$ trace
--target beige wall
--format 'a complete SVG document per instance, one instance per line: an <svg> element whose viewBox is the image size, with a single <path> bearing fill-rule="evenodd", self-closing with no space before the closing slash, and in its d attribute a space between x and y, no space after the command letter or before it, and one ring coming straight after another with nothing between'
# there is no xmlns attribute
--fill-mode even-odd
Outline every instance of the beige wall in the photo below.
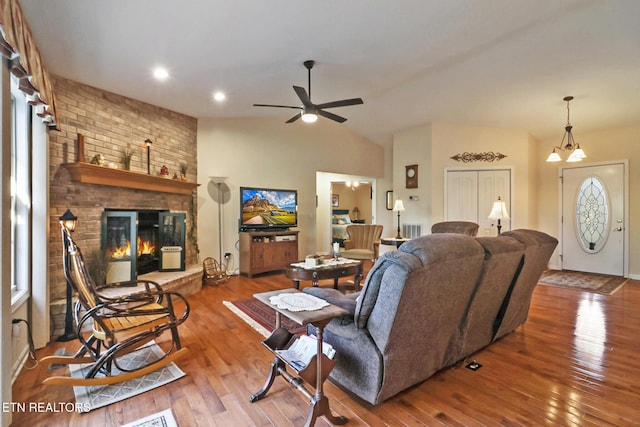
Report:
<svg viewBox="0 0 640 427"><path fill-rule="evenodd" d="M586 164L620 160L628 160L629 168L629 215L627 222L629 229L629 276L635 278L640 278L640 260L638 256L640 249L640 176L640 125L589 133L580 132L579 128L574 129L574 137L585 151L588 157L581 164ZM560 236L559 207L559 168L568 166L567 162L557 163L549 163L545 161L554 146L559 144L562 136L560 131L556 137L539 142L536 157L539 169L538 180L538 207L539 229L552 235ZM558 264L557 251L551 261Z"/></svg>
<svg viewBox="0 0 640 427"><path fill-rule="evenodd" d="M439 123L433 123L406 130L395 135L393 155L394 171L394 196L403 198L406 211L401 214L401 223L410 223L417 222L423 224L423 234L427 233L433 223L444 219L444 173L447 168L460 169L513 168L512 228L537 228L537 222L537 175L536 162L531 160L531 153L536 151L535 141L525 131ZM452 156L466 152L480 153L491 152L506 154L507 158L492 162L474 162L464 163L451 159ZM419 185L417 189L405 189L405 165L419 164Z"/></svg>
<svg viewBox="0 0 640 427"><path fill-rule="evenodd" d="M228 177L223 186L222 212L223 238L222 251L233 253L233 269L238 267L237 251L239 206L239 190L241 186L298 189L299 228L300 232L299 253L304 254L316 252L316 171L364 176L377 178L384 176L384 151L382 147L350 131L346 126L323 120L309 126L303 123L285 124L281 118L256 119L203 119L198 122L198 181L201 185L198 191L198 232L202 257L211 256L218 257L218 240L217 187L209 181L209 176L223 176ZM384 191L378 191L379 197L384 197Z"/></svg>

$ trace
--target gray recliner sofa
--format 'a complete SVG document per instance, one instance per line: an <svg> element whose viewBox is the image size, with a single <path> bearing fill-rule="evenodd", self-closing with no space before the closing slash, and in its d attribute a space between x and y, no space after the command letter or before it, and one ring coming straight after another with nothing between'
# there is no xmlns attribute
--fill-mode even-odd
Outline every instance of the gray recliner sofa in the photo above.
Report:
<svg viewBox="0 0 640 427"><path fill-rule="evenodd" d="M334 289L305 287L304 291L346 308L353 314L331 320L324 330L324 340L335 347L339 359L330 375L332 381L372 404L380 403L403 390L428 378L436 372L461 360L515 329L526 320L532 292L558 242L547 234L532 230L514 230L497 237L475 237L451 234L430 234L404 243L397 251L385 253L372 267L361 292L345 295Z"/></svg>

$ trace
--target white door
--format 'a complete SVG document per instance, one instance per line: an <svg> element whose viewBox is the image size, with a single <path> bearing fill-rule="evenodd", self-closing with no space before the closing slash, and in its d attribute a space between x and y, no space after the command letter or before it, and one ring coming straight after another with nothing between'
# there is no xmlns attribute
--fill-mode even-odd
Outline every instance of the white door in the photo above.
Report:
<svg viewBox="0 0 640 427"><path fill-rule="evenodd" d="M562 168L562 269L624 276L625 206L625 163L614 164L566 168Z"/></svg>
<svg viewBox="0 0 640 427"><path fill-rule="evenodd" d="M450 221L466 221L477 222L478 200L478 180L477 171L449 171L447 174L447 186L446 199L445 220Z"/></svg>
<svg viewBox="0 0 640 427"><path fill-rule="evenodd" d="M499 195L506 204L508 212L511 212L510 198L511 180L510 170L505 169L497 170L451 170L446 173L445 213L444 217L446 221L471 221L479 224L478 236L486 235L491 236L497 235L497 221L487 219L493 205ZM502 231L509 230L511 221L507 220L501 220Z"/></svg>

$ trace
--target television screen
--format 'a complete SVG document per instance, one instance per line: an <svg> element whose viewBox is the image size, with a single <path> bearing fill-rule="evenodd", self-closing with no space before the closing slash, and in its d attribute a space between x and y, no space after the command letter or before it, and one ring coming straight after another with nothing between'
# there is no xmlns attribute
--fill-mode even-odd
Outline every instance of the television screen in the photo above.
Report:
<svg viewBox="0 0 640 427"><path fill-rule="evenodd" d="M287 190L263 188L258 188L240 187L241 217L241 229L255 229L275 227L276 228L285 228L297 226L297 190Z"/></svg>

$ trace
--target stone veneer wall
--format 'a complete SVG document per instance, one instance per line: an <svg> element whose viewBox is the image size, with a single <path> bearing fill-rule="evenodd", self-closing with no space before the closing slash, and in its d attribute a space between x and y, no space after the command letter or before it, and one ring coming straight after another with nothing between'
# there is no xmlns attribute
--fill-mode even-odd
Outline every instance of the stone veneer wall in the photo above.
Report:
<svg viewBox="0 0 640 427"><path fill-rule="evenodd" d="M101 245L101 215L105 208L132 209L161 209L187 213L187 233L191 228L191 224L197 224L196 195L183 195L72 182L69 173L61 164L75 161L78 133L85 136L85 158L88 163L96 154L102 154L106 163L113 163L123 169L121 157L122 149L129 148L136 150L131 163L131 171L147 172L147 154L145 140L149 137L153 142L151 149L151 174L158 174L163 164L168 167L172 177L175 171L180 175L180 164L188 164L187 181L194 182L197 176L197 120L191 117L53 75L52 80L57 102L57 118L61 131L48 131L50 162L50 234L49 238L51 311L53 319L53 337L61 334L64 327L66 284L62 269L62 250L58 219L68 207L79 218L74 238L86 259ZM198 257L193 241L187 238L186 266L198 263Z"/></svg>

